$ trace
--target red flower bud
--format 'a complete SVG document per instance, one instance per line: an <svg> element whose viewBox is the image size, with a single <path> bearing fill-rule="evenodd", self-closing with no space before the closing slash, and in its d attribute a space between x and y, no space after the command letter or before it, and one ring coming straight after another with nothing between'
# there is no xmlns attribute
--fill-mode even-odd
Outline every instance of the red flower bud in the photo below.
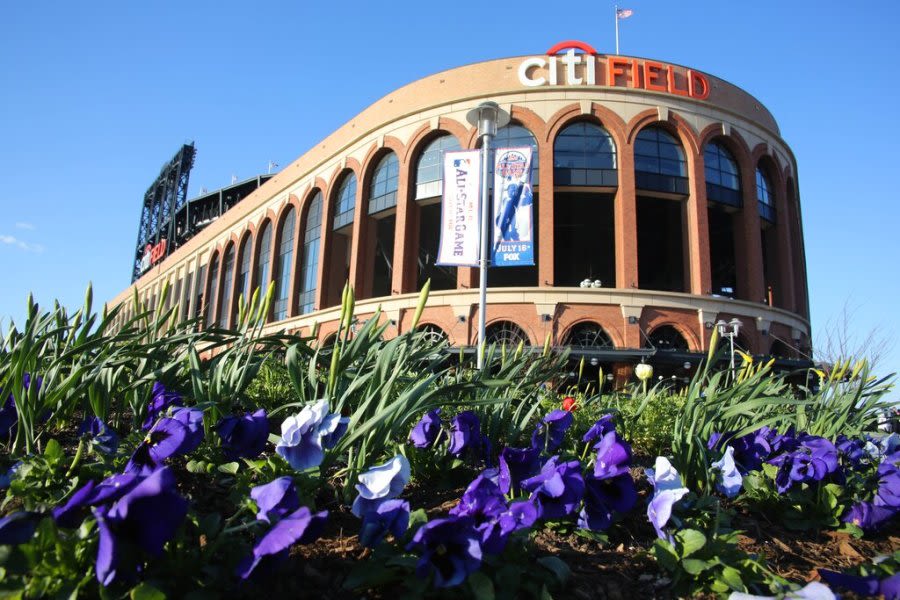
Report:
<svg viewBox="0 0 900 600"><path fill-rule="evenodd" d="M562 408L567 411L571 412L577 410L578 406L577 406L575 398L570 396L568 396L563 399L562 404Z"/></svg>

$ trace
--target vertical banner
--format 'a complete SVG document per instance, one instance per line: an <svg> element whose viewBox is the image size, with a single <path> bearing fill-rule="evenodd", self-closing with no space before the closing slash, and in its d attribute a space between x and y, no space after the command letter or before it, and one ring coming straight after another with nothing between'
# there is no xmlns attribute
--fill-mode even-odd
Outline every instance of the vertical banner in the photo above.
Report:
<svg viewBox="0 0 900 600"><path fill-rule="evenodd" d="M441 208L441 236L436 264L451 266L478 266L478 260L480 236L480 150L445 152L443 159L443 196Z"/></svg>
<svg viewBox="0 0 900 600"><path fill-rule="evenodd" d="M491 266L513 266L534 265L533 197L530 180L532 153L532 147L500 148L495 151L493 199L493 241Z"/></svg>

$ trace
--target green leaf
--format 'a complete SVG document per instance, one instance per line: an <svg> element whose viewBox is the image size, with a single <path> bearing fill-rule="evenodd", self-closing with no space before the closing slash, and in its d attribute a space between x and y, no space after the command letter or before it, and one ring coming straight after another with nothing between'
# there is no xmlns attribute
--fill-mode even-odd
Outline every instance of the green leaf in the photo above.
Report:
<svg viewBox="0 0 900 600"><path fill-rule="evenodd" d="M560 584L565 584L571 574L571 570L566 563L557 557L553 556L538 558L537 562L542 566L552 572Z"/></svg>
<svg viewBox="0 0 900 600"><path fill-rule="evenodd" d="M165 600L167 595L149 583L143 582L131 590L130 596L131 600Z"/></svg>
<svg viewBox="0 0 900 600"><path fill-rule="evenodd" d="M428 520L427 514L424 509L418 509L410 513L409 519L408 530L412 532L422 525L426 524Z"/></svg>
<svg viewBox="0 0 900 600"><path fill-rule="evenodd" d="M679 557L673 546L667 540L659 539L655 539L651 552L658 562L667 570L671 572L676 572L679 568Z"/></svg>
<svg viewBox="0 0 900 600"><path fill-rule="evenodd" d="M676 541L680 543L682 547L682 557L685 558L693 554L703 548L707 540L704 534L697 530L693 529L684 529L675 534Z"/></svg>
<svg viewBox="0 0 900 600"><path fill-rule="evenodd" d="M224 464L218 466L218 472L234 475L238 472L240 466L238 462L232 462Z"/></svg>
<svg viewBox="0 0 900 600"><path fill-rule="evenodd" d="M494 585L490 578L479 570L471 574L468 579L468 583L476 599L481 600L494 600L495 596Z"/></svg>
<svg viewBox="0 0 900 600"><path fill-rule="evenodd" d="M59 464L64 458L64 452L61 446L57 440L51 438L46 444L43 455L47 462L52 466Z"/></svg>
<svg viewBox="0 0 900 600"><path fill-rule="evenodd" d="M188 472L193 473L206 473L206 461L189 460L186 465Z"/></svg>
<svg viewBox="0 0 900 600"><path fill-rule="evenodd" d="M724 567L719 577L730 589L741 592L746 591L746 590L741 577L740 571L730 566L724 566Z"/></svg>
<svg viewBox="0 0 900 600"><path fill-rule="evenodd" d="M692 575L696 575L712 567L713 565L712 561L707 561L696 559L692 559L688 558L681 561L682 566L686 572Z"/></svg>

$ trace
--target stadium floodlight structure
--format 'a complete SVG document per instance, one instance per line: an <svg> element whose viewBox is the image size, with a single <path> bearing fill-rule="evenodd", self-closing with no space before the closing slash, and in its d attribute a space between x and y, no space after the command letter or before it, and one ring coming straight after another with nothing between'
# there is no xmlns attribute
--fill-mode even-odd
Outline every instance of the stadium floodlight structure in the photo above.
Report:
<svg viewBox="0 0 900 600"><path fill-rule="evenodd" d="M157 178L144 195L132 273L132 282L136 281L150 266L168 255L172 248L175 237L175 215L186 205L189 177L196 151L193 142L183 145L171 160L164 164Z"/></svg>

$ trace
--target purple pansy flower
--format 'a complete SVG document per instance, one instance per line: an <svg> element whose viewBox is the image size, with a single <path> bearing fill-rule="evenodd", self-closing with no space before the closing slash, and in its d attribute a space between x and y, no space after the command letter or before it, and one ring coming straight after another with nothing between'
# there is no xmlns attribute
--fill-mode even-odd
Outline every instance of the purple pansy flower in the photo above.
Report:
<svg viewBox="0 0 900 600"><path fill-rule="evenodd" d="M684 487L680 476L668 460L664 457L656 457L655 468L645 470L647 476L654 488L654 494L648 506L647 514L659 537L663 539L671 539L663 531L671 516L674 504L688 493L688 489Z"/></svg>
<svg viewBox="0 0 900 600"><path fill-rule="evenodd" d="M498 484L504 495L511 492L518 493L523 480L536 474L540 468L540 452L533 448L519 448L506 447L501 452L499 458L499 471Z"/></svg>
<svg viewBox="0 0 900 600"><path fill-rule="evenodd" d="M148 475L160 467L164 460L174 455L183 453L185 448L195 447L197 432L192 432L189 425L186 421L190 421L191 414L185 414L179 419L165 417L160 419L148 433L144 440L137 447L125 468L126 472ZM199 433L202 440L202 428Z"/></svg>
<svg viewBox="0 0 900 600"><path fill-rule="evenodd" d="M323 399L303 408L301 412L286 419L281 425L282 436L276 447L276 452L281 456L296 470L303 470L319 466L324 458L324 449L333 447L346 430L349 420L333 413L329 414L327 401Z"/></svg>
<svg viewBox="0 0 900 600"><path fill-rule="evenodd" d="M742 476L735 463L733 447L729 445L725 447L724 453L720 460L716 461L711 464L711 468L716 472L716 488L728 498L733 498L738 495L742 487Z"/></svg>
<svg viewBox="0 0 900 600"><path fill-rule="evenodd" d="M900 468L890 460L888 459L882 462L877 469L878 481L878 488L873 503L878 506L882 506L900 510Z"/></svg>
<svg viewBox="0 0 900 600"><path fill-rule="evenodd" d="M115 454L119 442L119 438L115 431L108 427L99 417L94 416L92 417L86 417L79 427L78 436L87 436L91 441L94 447L102 453L110 455Z"/></svg>
<svg viewBox="0 0 900 600"><path fill-rule="evenodd" d="M733 459L741 475L760 470L764 461L770 457L772 449L767 437L771 431L767 428L762 428L743 436L736 437L731 433L715 433L711 436L707 446L709 450L722 450L727 444L733 448Z"/></svg>
<svg viewBox="0 0 900 600"><path fill-rule="evenodd" d="M561 518L572 513L584 495L584 480L581 473L580 462L576 460L558 463L559 456L553 456L544 465L539 474L523 481L521 485L524 490L531 493L531 498L536 501L541 511L542 519L556 519Z"/></svg>
<svg viewBox="0 0 900 600"><path fill-rule="evenodd" d="M872 503L861 501L851 506L843 516L842 521L855 525L866 531L872 531L877 529L896 515L898 510L890 507L882 506L878 506Z"/></svg>
<svg viewBox="0 0 900 600"><path fill-rule="evenodd" d="M557 409L548 413L536 427L533 433L531 442L532 447L544 452L551 453L557 450L562 443L566 432L572 424L574 420L574 415L570 412L565 410Z"/></svg>
<svg viewBox="0 0 900 600"><path fill-rule="evenodd" d="M464 411L453 417L451 421L450 434L450 443L447 451L453 456L460 457L468 448L476 451L480 449L482 445L482 438L480 432L480 423L476 414L471 411Z"/></svg>
<svg viewBox="0 0 900 600"><path fill-rule="evenodd" d="M307 544L318 538L325 524L329 512L325 511L313 514L307 507L302 507L281 519L264 535L257 541L250 556L241 561L237 568L237 574L243 579L247 579L260 564L264 560L268 558L277 558L286 554L288 549L296 543Z"/></svg>
<svg viewBox="0 0 900 600"><path fill-rule="evenodd" d="M416 576L423 578L433 574L436 587L448 587L460 584L473 572L480 567L482 556L479 533L475 529L473 520L468 517L451 517L443 519L435 519L421 526L416 532L407 549L418 553L420 557L416 569Z"/></svg>
<svg viewBox="0 0 900 600"><path fill-rule="evenodd" d="M863 596L882 596L887 600L900 600L900 573L887 576L882 579L875 575L863 576L851 575L820 568L817 573L830 585L845 588L854 593Z"/></svg>
<svg viewBox="0 0 900 600"><path fill-rule="evenodd" d="M43 516L39 513L26 511L17 511L6 516L0 519L0 546L5 545L17 545L25 543L31 540L36 530L38 523Z"/></svg>
<svg viewBox="0 0 900 600"><path fill-rule="evenodd" d="M94 508L100 535L96 564L96 576L102 585L107 586L116 581L131 579L139 565L130 564L138 555L138 549L154 557L161 555L165 545L174 535L186 516L188 502L177 493L175 478L169 468L163 467L142 480L109 508Z"/></svg>
<svg viewBox="0 0 900 600"><path fill-rule="evenodd" d="M631 448L629 444L619 438L617 432L613 430L606 433L595 446L597 454L594 466L594 477L601 478L613 477L628 472L628 466L631 460Z"/></svg>
<svg viewBox="0 0 900 600"><path fill-rule="evenodd" d="M182 397L176 392L167 390L161 382L157 381L153 386L151 396L151 400L148 406L147 415L141 429L149 429L154 423L159 415L164 412L171 406L183 406Z"/></svg>
<svg viewBox="0 0 900 600"><path fill-rule="evenodd" d="M246 414L242 416L231 416L223 418L215 427L217 433L222 441L223 453L227 460L235 460L242 457L249 459L257 458L264 450L268 440L269 426L265 409L259 409L251 414Z"/></svg>
<svg viewBox="0 0 900 600"><path fill-rule="evenodd" d="M409 522L410 507L408 501L397 499L383 501L373 510L366 512L362 518L362 523L359 535L359 543L364 546L373 548L379 544L385 537L389 533L398 539L406 532Z"/></svg>
<svg viewBox="0 0 900 600"><path fill-rule="evenodd" d="M779 467L775 478L776 488L779 493L785 493L796 483L809 483L821 481L828 475L827 464L822 460L801 451L797 451L780 455L768 462Z"/></svg>
<svg viewBox="0 0 900 600"><path fill-rule="evenodd" d="M280 518L294 511L300 507L300 501L292 478L285 476L276 479L269 483L252 488L250 495L258 507L257 520L269 522L271 517Z"/></svg>
<svg viewBox="0 0 900 600"><path fill-rule="evenodd" d="M187 454L196 450L202 442L204 437L203 416L203 411L193 408L175 408L172 414L172 419L181 423L185 426L187 431L184 441L177 451L177 454Z"/></svg>
<svg viewBox="0 0 900 600"><path fill-rule="evenodd" d="M507 509L505 498L498 485L482 473L469 484L461 498L459 504L450 510L450 514L456 516L468 516L474 518L476 526L492 518L496 517Z"/></svg>
<svg viewBox="0 0 900 600"><path fill-rule="evenodd" d="M511 533L531 527L540 516L540 508L531 500L514 502L504 511L485 521L476 527L481 536L482 551L490 554L499 554L503 552Z"/></svg>
<svg viewBox="0 0 900 600"><path fill-rule="evenodd" d="M866 444L864 440L848 438L842 434L837 437L835 445L839 453L845 460L847 465L852 468L858 468L869 458L865 448Z"/></svg>
<svg viewBox="0 0 900 600"><path fill-rule="evenodd" d="M615 513L624 513L632 509L637 500L637 493L635 485L630 473L624 473L616 476L601 478L589 476L585 478L585 485L584 504L578 519L578 526L582 528L597 531L605 531L612 523Z"/></svg>
<svg viewBox="0 0 900 600"><path fill-rule="evenodd" d="M410 442L416 447L422 449L431 447L436 441L441 430L442 424L440 417L441 408L437 408L426 413L416 425L411 432L409 438Z"/></svg>
<svg viewBox="0 0 900 600"><path fill-rule="evenodd" d="M87 514L88 507L93 507L111 503L122 497L142 481L143 477L134 473L114 474L97 485L94 481L89 481L72 495L65 505L53 509L52 514L58 526L73 529L79 526Z"/></svg>
<svg viewBox="0 0 900 600"><path fill-rule="evenodd" d="M607 414L600 418L585 434L582 439L585 443L590 443L597 439L601 438L611 431L614 431L613 414Z"/></svg>
<svg viewBox="0 0 900 600"><path fill-rule="evenodd" d="M359 494L353 504L352 513L361 519L365 513L375 509L379 504L389 499L397 498L408 482L411 474L408 460L403 455L398 455L389 461L381 465L376 466L358 476L359 482L356 487Z"/></svg>

